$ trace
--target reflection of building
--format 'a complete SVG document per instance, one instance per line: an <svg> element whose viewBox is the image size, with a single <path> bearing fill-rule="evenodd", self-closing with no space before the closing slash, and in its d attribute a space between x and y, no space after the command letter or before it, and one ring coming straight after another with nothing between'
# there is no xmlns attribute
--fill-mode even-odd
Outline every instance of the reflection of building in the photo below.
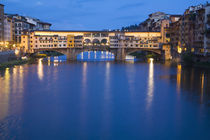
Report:
<svg viewBox="0 0 210 140"><path fill-rule="evenodd" d="M4 120L6 118L12 113L14 113L13 111L17 112L21 111L22 107L22 99L24 87L23 85L24 81L24 75L27 74L24 70L23 72L23 67L21 66L16 66L18 67L10 68L12 69L7 68L4 73L1 73L4 78L2 79L0 79L0 116L0 120ZM15 110L11 110L10 107L14 105L13 104L15 101ZM10 96L14 94L17 96ZM19 98L16 97L18 96ZM1 129L2 130L5 128ZM12 81L12 85L11 83Z"/></svg>
<svg viewBox="0 0 210 140"><path fill-rule="evenodd" d="M208 86L210 82L210 75L204 73L208 73L208 70L203 70L190 67L182 67L181 65L177 65L177 77L176 81L177 87L177 93L180 94L182 90L187 91L189 91L190 94L186 94L189 96L194 100L195 99L199 99L196 97L200 97L201 101L202 102L206 100L208 103L209 99L210 91L210 87ZM171 77L171 79L174 79L174 77Z"/></svg>
<svg viewBox="0 0 210 140"><path fill-rule="evenodd" d="M0 41L4 41L4 5L0 4Z"/></svg>

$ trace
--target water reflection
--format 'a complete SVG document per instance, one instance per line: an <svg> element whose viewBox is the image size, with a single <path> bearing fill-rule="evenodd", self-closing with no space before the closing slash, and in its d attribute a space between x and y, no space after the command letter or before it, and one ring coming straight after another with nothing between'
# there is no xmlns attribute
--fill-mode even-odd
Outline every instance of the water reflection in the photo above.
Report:
<svg viewBox="0 0 210 140"><path fill-rule="evenodd" d="M43 64L42 60L44 59L39 59L38 62L37 70L38 78L41 80L43 80L44 75Z"/></svg>
<svg viewBox="0 0 210 140"><path fill-rule="evenodd" d="M106 51L90 51L86 52L82 52L77 56L77 60L85 61L89 60L87 61L94 61L92 60L97 61L108 61L106 60L111 61L113 61L115 58L114 54L112 52ZM126 58L126 60L135 60L135 57L130 55L127 55Z"/></svg>
<svg viewBox="0 0 210 140"><path fill-rule="evenodd" d="M205 74L203 72L201 75L201 103L203 103L203 98L204 90L204 86L205 82L204 84L205 80L204 82L205 78Z"/></svg>
<svg viewBox="0 0 210 140"><path fill-rule="evenodd" d="M6 138L16 136L17 129L21 132L18 139L24 139L24 136L29 135L29 139L36 135L43 136L43 139L49 139L64 137L67 139L79 139L90 138L97 133L100 136L110 136L110 139L123 139L125 135L129 140L133 135L137 139L145 139L143 138L153 139L153 136L159 134L164 130L169 136L176 135L187 138L183 134L187 133L190 138L194 138L198 129L202 136L209 135L210 125L209 112L210 90L210 70L181 66L182 65L172 66L153 63L152 58L148 64L144 63L129 62L124 63L106 62L69 62L61 63L59 56L58 58L49 58L53 60L49 66L49 61L46 62L38 61L37 65L25 65L7 69L1 72L0 83L0 140L3 132ZM165 79L157 79L164 74ZM54 67L54 63L58 63L58 66ZM15 118L19 117L18 124ZM165 139L162 135L158 138ZM42 84L44 78L46 83ZM182 126L187 126L191 124L188 128ZM6 131L2 131L3 126ZM11 118L15 120L11 122ZM95 52L92 56L95 57ZM45 131L47 135L43 134Z"/></svg>
<svg viewBox="0 0 210 140"><path fill-rule="evenodd" d="M9 102L10 86L10 76L9 69L8 67L5 71L4 77L3 81L0 82L1 83L0 85L1 87L0 92L1 90L0 95L0 120L4 119L8 114Z"/></svg>
<svg viewBox="0 0 210 140"><path fill-rule="evenodd" d="M83 99L85 97L85 93L87 89L86 90L87 86L87 62L84 62L82 68L82 89L83 97L82 95Z"/></svg>
<svg viewBox="0 0 210 140"><path fill-rule="evenodd" d="M205 100L208 100L209 96L208 93L210 93L210 88L209 86L205 86L210 82L210 71L207 69L196 68L190 67L184 67L180 65L177 65L177 80L176 78L177 84L177 92L178 94L184 91L186 91L190 93L188 97L193 99L195 96L199 96L200 98L200 103L205 103ZM207 94L205 97L203 96L206 94Z"/></svg>
<svg viewBox="0 0 210 140"><path fill-rule="evenodd" d="M12 106L10 110L16 112L20 111L23 108L21 108L23 92L24 92L24 84L23 86L24 80L24 73L23 66L16 66L16 67L9 69L11 68L7 68L4 73L3 78L0 78L0 120L2 120L7 117L10 112L9 111L9 110L11 103L11 99L12 101ZM14 107L15 105L15 109Z"/></svg>
<svg viewBox="0 0 210 140"><path fill-rule="evenodd" d="M126 55L126 60L135 60L135 57L130 55Z"/></svg>
<svg viewBox="0 0 210 140"><path fill-rule="evenodd" d="M148 110L151 106L153 100L154 88L154 59L151 58L149 61L149 71L148 80L147 95L147 108Z"/></svg>
<svg viewBox="0 0 210 140"><path fill-rule="evenodd" d="M113 95L111 93L111 72L110 74L111 70L111 63L109 62L107 62L105 68L105 73L104 77L105 75L104 84L105 84L104 87L104 94L102 110L102 116L101 120L102 118L101 125L102 125L101 130L102 130L106 133L109 133L111 125L111 116L112 116L111 112L112 106L111 107L112 100L113 99L111 99Z"/></svg>
<svg viewBox="0 0 210 140"><path fill-rule="evenodd" d="M133 96L135 93L135 78L136 72L135 65L133 65L134 63L132 60L127 62L128 64L126 70L128 82L129 94L132 96L130 97L135 97Z"/></svg>
<svg viewBox="0 0 210 140"><path fill-rule="evenodd" d="M92 61L94 60L95 62L95 60L100 61L110 60L110 61L114 60L114 54L110 53L112 52L104 51L106 52L102 51L87 51L89 52L84 52L80 53L77 57L78 60L87 61L87 60Z"/></svg>
<svg viewBox="0 0 210 140"><path fill-rule="evenodd" d="M84 131L86 129L87 119L87 66L88 68L87 62L84 62L82 65L82 72L81 87L81 102L80 100L81 104L80 102L81 107L80 116L80 124L81 126L80 131Z"/></svg>
<svg viewBox="0 0 210 140"><path fill-rule="evenodd" d="M49 56L47 59L48 63L48 67L49 66L51 65L51 61Z"/></svg>
<svg viewBox="0 0 210 140"><path fill-rule="evenodd" d="M181 78L182 74L181 76L182 68L181 64L178 64L177 67L177 93L180 94L181 82Z"/></svg>
<svg viewBox="0 0 210 140"><path fill-rule="evenodd" d="M105 77L105 99L110 99L110 62L107 62L106 65L106 71L105 74L106 72Z"/></svg>

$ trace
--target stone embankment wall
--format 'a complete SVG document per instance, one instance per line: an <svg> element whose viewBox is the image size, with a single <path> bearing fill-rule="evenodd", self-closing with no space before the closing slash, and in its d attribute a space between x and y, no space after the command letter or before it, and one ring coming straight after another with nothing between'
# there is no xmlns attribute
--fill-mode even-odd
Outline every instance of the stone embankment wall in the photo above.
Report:
<svg viewBox="0 0 210 140"><path fill-rule="evenodd" d="M16 58L15 52L13 51L2 51L4 52L0 52L0 63L8 62L9 61L17 59Z"/></svg>

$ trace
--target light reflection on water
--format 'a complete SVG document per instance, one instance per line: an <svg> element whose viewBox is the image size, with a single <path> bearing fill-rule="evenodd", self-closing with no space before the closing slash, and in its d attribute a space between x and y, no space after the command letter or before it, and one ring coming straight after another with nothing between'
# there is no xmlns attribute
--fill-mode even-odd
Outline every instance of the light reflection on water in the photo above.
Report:
<svg viewBox="0 0 210 140"><path fill-rule="evenodd" d="M65 139L125 139L133 138L136 139L151 139L155 138L164 139L172 139L178 135L180 139L204 139L209 138L210 122L209 116L210 87L210 71L205 69L186 67L180 65L174 66L167 64L158 64L151 61L147 63L140 63L132 61L123 63L116 63L111 61L103 62L65 62L65 56L48 58L47 61L40 59L37 64L18 66L0 72L0 139L58 139L62 137ZM97 58L93 52L90 57ZM162 136L162 131L168 134ZM104 51L103 54L108 54Z"/></svg>
<svg viewBox="0 0 210 140"><path fill-rule="evenodd" d="M44 76L43 65L42 60L43 62L43 59L39 59L38 61L38 65L37 70L38 68L37 72L39 79L42 80Z"/></svg>
<svg viewBox="0 0 210 140"><path fill-rule="evenodd" d="M149 68L148 72L149 71L148 80L148 84L147 91L148 89L147 96L147 109L148 111L152 103L154 91L154 60L151 58L149 61Z"/></svg>
<svg viewBox="0 0 210 140"><path fill-rule="evenodd" d="M80 53L77 57L77 60L82 60L80 61L86 60L90 60L88 61L94 60L103 61L110 60L114 60L114 54L111 53L107 51L103 52L105 51L87 51L89 52L84 52Z"/></svg>
<svg viewBox="0 0 210 140"><path fill-rule="evenodd" d="M1 100L0 105L1 103L0 108L0 120L5 118L8 114L9 102L10 86L10 78L9 69L8 67L5 71L4 82L0 82L1 90L2 93L0 95L0 102Z"/></svg>
<svg viewBox="0 0 210 140"><path fill-rule="evenodd" d="M106 51L87 51L89 52L84 52L80 53L77 57L77 60L86 61L94 61L92 60L97 61L108 61L106 60L113 61L114 59L114 54L110 52ZM133 56L127 55L126 58L126 60L133 60L136 58Z"/></svg>

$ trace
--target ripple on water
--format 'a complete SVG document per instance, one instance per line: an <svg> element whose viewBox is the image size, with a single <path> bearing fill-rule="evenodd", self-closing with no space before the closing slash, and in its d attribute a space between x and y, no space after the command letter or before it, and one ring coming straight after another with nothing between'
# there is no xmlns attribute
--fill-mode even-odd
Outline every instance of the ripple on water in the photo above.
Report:
<svg viewBox="0 0 210 140"><path fill-rule="evenodd" d="M9 116L11 117L6 117L5 119L0 121L0 140L12 140L16 138L19 134L21 129L20 130L21 126L20 124L21 122L21 118L16 116Z"/></svg>

